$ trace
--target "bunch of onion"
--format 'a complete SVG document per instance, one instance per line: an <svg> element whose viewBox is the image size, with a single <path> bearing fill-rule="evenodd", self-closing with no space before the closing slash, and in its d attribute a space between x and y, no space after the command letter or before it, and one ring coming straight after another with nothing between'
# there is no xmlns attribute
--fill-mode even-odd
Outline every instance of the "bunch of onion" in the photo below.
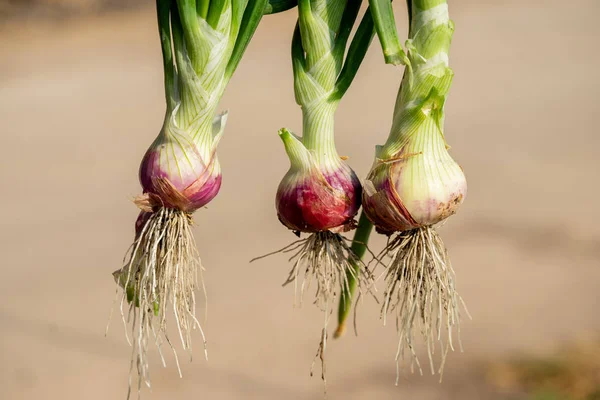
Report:
<svg viewBox="0 0 600 400"><path fill-rule="evenodd" d="M412 370L415 365L422 371L415 351L415 332L420 332L426 345L431 367L431 373L435 373L433 354L439 341L442 356L438 372L442 373L448 349L454 349L452 331L459 328L461 299L456 293L455 276L444 244L434 227L454 214L466 196L467 187L463 169L450 157L444 135L444 104L454 75L448 64L448 53L454 27L448 15L448 8L445 0L413 0L409 1L410 29L406 56L402 51L384 50L385 55L396 54L387 61L402 60L406 67L396 102L391 130L385 145L377 147L376 158L365 182L362 200L364 212L379 232L390 237L381 257L391 256L385 275L386 287L382 309L384 324L388 313L395 311L399 342L396 358L397 364L407 350L410 354ZM389 35L381 19L375 16L379 32L387 32L384 36ZM395 43L386 39L381 41L385 50L388 43Z"/></svg>
<svg viewBox="0 0 600 400"><path fill-rule="evenodd" d="M293 254L291 259L293 266L284 285L293 283L300 301L312 282L316 281L315 304L324 311L324 322L317 356L321 359L322 377L325 381L324 353L327 341L327 327L333 305L340 287L349 287L348 278L367 284L370 277L365 267L354 273L354 265L361 262L340 233L354 229L356 215L360 207L362 188L357 176L336 150L334 140L334 117L338 104L354 77L374 34L373 24L368 11L364 16L349 47L345 60L346 46L361 5L361 0L299 0L298 5L299 18L292 42L292 54L295 96L303 115L302 138L282 128L279 133L290 161L290 168L279 185L276 196L277 215L282 224L299 236L303 233L309 235L279 251Z"/></svg>
<svg viewBox="0 0 600 400"><path fill-rule="evenodd" d="M179 365L172 341L168 335L168 322L172 318L182 346L191 355L191 331L196 328L202 331L195 314L196 296L202 267L192 232L192 213L210 202L218 193L221 183L221 171L215 150L225 127L227 113L216 114L218 103L265 9L266 0L233 1L219 0L157 0L158 23L161 42L165 77L166 112L162 129L143 157L139 172L143 193L134 200L141 211L135 225L135 239L126 258L124 266L113 274L116 282L122 290L121 310L125 324L130 324L132 350L131 373L135 367L139 376L138 394L142 383L150 386L147 353L152 341L160 348L164 340L173 349L178 369ZM124 310L126 299L129 304L128 311Z"/></svg>

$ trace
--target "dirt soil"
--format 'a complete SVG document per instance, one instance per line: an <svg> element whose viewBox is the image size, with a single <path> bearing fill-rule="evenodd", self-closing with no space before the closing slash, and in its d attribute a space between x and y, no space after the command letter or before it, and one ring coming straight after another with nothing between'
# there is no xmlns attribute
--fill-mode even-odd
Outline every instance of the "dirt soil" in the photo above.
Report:
<svg viewBox="0 0 600 400"><path fill-rule="evenodd" d="M474 318L461 326L465 353L450 353L442 385L437 377L402 374L400 385L394 387L396 335L392 326L381 327L378 305L366 300L358 312L359 335L330 343L328 351L328 399L502 399L509 395L487 385L485 362L525 351L539 353L600 330L600 216L598 106L600 54L597 50L599 1L469 1L451 2L451 15L457 26L450 59L456 75L447 107L446 134L453 155L466 170L470 191L462 209L442 229L457 273L459 289ZM0 398L8 400L124 399L130 354L117 313L106 338L103 334L116 288L110 273L119 268L131 239L137 211L131 200L140 190L136 175L140 159L160 128L164 112L161 61L154 11L149 9L67 19L58 23L28 22L4 24L0 31L0 112L3 152L0 161L0 250L2 257L0 296ZM323 384L308 374L318 342L322 316L314 306L293 309L293 288L281 288L290 266L282 255L249 264L249 259L287 245L296 238L277 221L274 208L275 189L289 165L276 131L283 126L300 132L300 111L294 101L289 47L295 12L266 17L221 103L231 113L219 153L225 179L220 195L196 216L198 246L203 258L209 302L205 326L209 342L209 361L202 359L200 337L196 335L196 358L182 363L183 379L178 378L171 356L167 370L161 368L155 352L152 362L153 391L143 393L145 399L323 399ZM337 115L337 145L362 178L371 164L375 146L385 140L401 70L385 65L376 41ZM371 244L378 251L385 241L379 236Z"/></svg>

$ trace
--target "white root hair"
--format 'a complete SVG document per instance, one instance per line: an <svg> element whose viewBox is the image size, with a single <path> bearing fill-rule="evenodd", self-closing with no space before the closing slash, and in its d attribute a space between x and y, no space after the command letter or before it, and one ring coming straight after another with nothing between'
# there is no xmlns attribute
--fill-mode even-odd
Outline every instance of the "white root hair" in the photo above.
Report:
<svg viewBox="0 0 600 400"><path fill-rule="evenodd" d="M442 379L445 361L449 350L454 350L453 329L457 330L456 339L461 352L462 346L460 339L460 305L468 312L464 303L455 290L455 276L443 241L433 227L423 227L416 229L398 233L382 252L381 257L390 256L391 260L385 274L386 287L381 313L382 319L386 324L388 313L395 311L397 331L399 338L396 360L397 373L396 384L398 384L400 372L400 361L404 359L406 351L410 356L411 373L417 368L423 374L415 349L415 332L419 331L426 345L430 365L431 373L435 375L434 355L438 341L441 352L441 361L437 371Z"/></svg>
<svg viewBox="0 0 600 400"><path fill-rule="evenodd" d="M355 254L347 243L345 238L339 234L328 231L323 231L310 234L307 238L297 241L277 251L255 258L250 262L278 253L293 253L289 260L293 265L283 286L294 284L294 306L302 304L304 294L310 287L312 283L316 280L316 289L314 304L324 312L324 321L317 353L311 367L311 375L312 377L315 363L318 357L321 363L321 378L326 384L326 370L325 353L328 339L327 326L340 290L342 298L349 293L350 286L349 277L356 281L359 292L369 291L373 281L373 277L366 265Z"/></svg>
<svg viewBox="0 0 600 400"><path fill-rule="evenodd" d="M167 366L161 349L165 340L173 352L180 377L181 371L176 350L168 334L168 313L172 313L182 347L189 355L191 360L192 348L191 332L198 327L203 339L206 357L206 342L204 333L195 314L196 296L199 274L201 282L202 266L191 229L192 223L191 214L175 209L161 208L150 216L131 247L123 268L113 273L116 281L123 290L120 305L121 314L126 330L126 336L132 348L129 382L128 400L131 394L134 365L138 375L137 391L139 399L142 382L150 388L150 378L148 356L150 342L154 342L158 349L163 366ZM133 340L128 337L130 332Z"/></svg>

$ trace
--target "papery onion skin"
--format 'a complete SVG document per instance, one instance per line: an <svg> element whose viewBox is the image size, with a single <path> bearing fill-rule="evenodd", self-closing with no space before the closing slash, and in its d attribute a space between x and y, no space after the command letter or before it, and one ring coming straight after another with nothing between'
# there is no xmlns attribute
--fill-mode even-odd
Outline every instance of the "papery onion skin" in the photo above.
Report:
<svg viewBox="0 0 600 400"><path fill-rule="evenodd" d="M410 154L406 158L374 166L367 178L362 200L364 211L379 232L387 234L414 229L439 223L455 213L466 197L467 191L466 179L461 167L452 159L445 149L439 151Z"/></svg>
<svg viewBox="0 0 600 400"><path fill-rule="evenodd" d="M215 154L206 163L202 158L199 151L192 145L184 146L165 141L156 141L147 152L142 161L140 168L139 177L144 193L151 194L161 202L163 207L180 209L187 212L192 212L208 204L219 192L222 180L221 171Z"/></svg>
<svg viewBox="0 0 600 400"><path fill-rule="evenodd" d="M329 230L339 230L344 231L350 229L360 206L362 188L356 175L352 169L342 162L337 170L330 172L321 173L316 167L309 170L290 170L279 185L276 197L276 206L279 219L287 227L292 230L311 233Z"/></svg>

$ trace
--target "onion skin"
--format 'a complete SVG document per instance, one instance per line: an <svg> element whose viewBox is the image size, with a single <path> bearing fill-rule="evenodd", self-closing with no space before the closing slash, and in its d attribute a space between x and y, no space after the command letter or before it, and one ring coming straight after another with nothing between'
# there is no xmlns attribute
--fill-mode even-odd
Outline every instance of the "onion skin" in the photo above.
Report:
<svg viewBox="0 0 600 400"><path fill-rule="evenodd" d="M329 230L336 231L344 231L354 228L354 219L360 207L362 188L354 171L346 163L341 163L336 170L323 173L315 167L308 170L289 170L279 186L276 197L276 206L279 219L285 226L292 230L311 233Z"/></svg>
<svg viewBox="0 0 600 400"><path fill-rule="evenodd" d="M396 156L394 161L376 163L367 177L362 202L365 213L380 233L389 234L433 225L442 221L455 213L466 197L467 191L466 179L461 167L449 156L445 146L445 142L441 141L439 146L434 145L419 152L405 151L406 156Z"/></svg>
<svg viewBox="0 0 600 400"><path fill-rule="evenodd" d="M215 155L213 155L206 165L195 149L188 149L184 152L173 145L164 143L152 147L148 150L141 163L139 177L144 192L159 200L163 207L179 209L188 212L192 212L206 205L218 194L222 180L220 169ZM168 153L175 150L176 160Z"/></svg>
<svg viewBox="0 0 600 400"><path fill-rule="evenodd" d="M191 213L209 203L219 192L222 180L221 170L216 153L216 149L223 132L226 123L227 113L223 113L215 117L208 133L204 133L204 137L209 136L209 140L200 140L196 138L189 132L177 126L173 112L166 120L163 128L144 156L140 166L139 178L144 194L135 201L143 211L155 211L157 207L172 208Z"/></svg>

